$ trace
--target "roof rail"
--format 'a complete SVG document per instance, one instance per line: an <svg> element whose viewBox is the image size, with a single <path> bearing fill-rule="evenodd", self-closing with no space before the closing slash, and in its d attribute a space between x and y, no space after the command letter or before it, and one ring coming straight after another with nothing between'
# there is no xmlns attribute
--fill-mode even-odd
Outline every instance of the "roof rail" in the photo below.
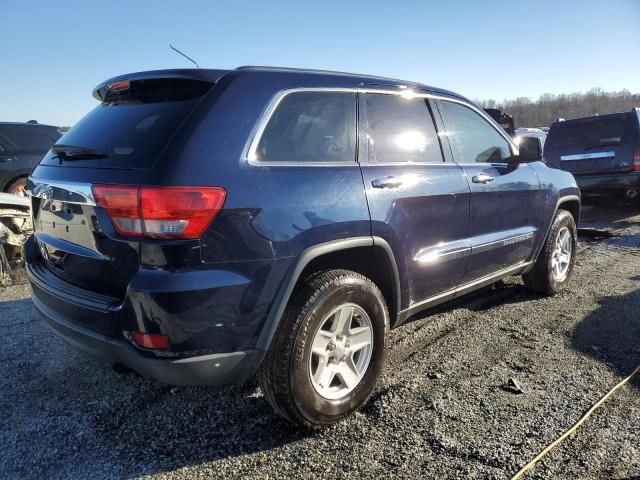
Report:
<svg viewBox="0 0 640 480"><path fill-rule="evenodd" d="M269 70L292 71L306 72L321 73L336 74L351 75L358 75L349 72L337 71L320 69L316 69L295 67L269 66L263 65L244 65L236 68L236 70L257 70L264 69Z"/></svg>
<svg viewBox="0 0 640 480"><path fill-rule="evenodd" d="M389 82L389 81L405 83L415 85L419 85L417 82L407 81L382 76L349 72L320 69L304 68L292 67L270 66L244 65L236 68L235 70L274 70L272 71L311 73L334 75L356 77L354 78L372 79Z"/></svg>

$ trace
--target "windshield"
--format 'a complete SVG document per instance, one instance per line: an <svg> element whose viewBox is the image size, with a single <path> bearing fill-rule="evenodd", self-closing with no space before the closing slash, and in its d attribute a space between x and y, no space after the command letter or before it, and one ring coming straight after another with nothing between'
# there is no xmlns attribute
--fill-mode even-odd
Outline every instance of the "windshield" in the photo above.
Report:
<svg viewBox="0 0 640 480"><path fill-rule="evenodd" d="M128 90L108 95L103 102L90 112L57 141L57 145L70 146L77 150L96 152L100 155L90 158L83 156L73 159L51 152L44 158L41 165L57 165L62 164L75 167L114 168L149 168L174 134L207 91L211 88L211 83L192 80L156 79L131 82Z"/></svg>
<svg viewBox="0 0 640 480"><path fill-rule="evenodd" d="M579 148L583 149L594 148L601 146L610 146L637 141L637 129L634 117L629 115L598 118L594 117L576 122L563 122L554 124L549 133L546 144L547 148L559 149L566 148Z"/></svg>

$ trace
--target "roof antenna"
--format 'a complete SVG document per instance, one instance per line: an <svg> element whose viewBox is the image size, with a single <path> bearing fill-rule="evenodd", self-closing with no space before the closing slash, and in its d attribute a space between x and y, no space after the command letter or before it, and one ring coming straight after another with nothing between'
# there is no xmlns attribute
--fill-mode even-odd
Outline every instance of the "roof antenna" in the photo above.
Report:
<svg viewBox="0 0 640 480"><path fill-rule="evenodd" d="M170 48L184 57L194 64L199 70L200 68L197 62L178 49L173 46L174 45L169 44Z"/></svg>

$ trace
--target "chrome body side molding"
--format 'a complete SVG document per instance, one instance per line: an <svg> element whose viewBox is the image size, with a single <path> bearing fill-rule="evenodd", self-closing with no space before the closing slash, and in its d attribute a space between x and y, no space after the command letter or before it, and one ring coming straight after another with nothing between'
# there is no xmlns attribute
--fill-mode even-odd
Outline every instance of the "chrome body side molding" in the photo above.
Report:
<svg viewBox="0 0 640 480"><path fill-rule="evenodd" d="M442 242L436 245L423 248L416 253L413 259L415 261L422 265L429 265L466 256L471 250L470 241L466 240L458 240L450 242Z"/></svg>
<svg viewBox="0 0 640 480"><path fill-rule="evenodd" d="M585 154L581 154L565 155L560 157L560 161L575 161L592 159L611 158L615 158L615 151L606 151L604 152L591 153Z"/></svg>
<svg viewBox="0 0 640 480"><path fill-rule="evenodd" d="M414 261L426 266L473 254L478 253L513 244L527 241L533 238L537 228L531 226L508 231L508 235L501 237L499 236L501 232L478 236L463 240L457 240L449 242L442 242L435 245L420 249L413 257Z"/></svg>
<svg viewBox="0 0 640 480"><path fill-rule="evenodd" d="M508 235L496 238L497 235L495 233L473 237L470 239L472 250L472 254L478 253L509 245L526 241L532 239L537 229L533 226L529 226L508 231Z"/></svg>

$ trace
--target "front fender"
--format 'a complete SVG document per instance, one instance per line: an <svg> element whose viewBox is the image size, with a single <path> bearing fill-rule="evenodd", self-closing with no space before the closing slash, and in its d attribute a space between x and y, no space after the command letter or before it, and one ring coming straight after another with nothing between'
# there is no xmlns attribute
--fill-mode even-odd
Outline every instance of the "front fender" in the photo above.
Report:
<svg viewBox="0 0 640 480"><path fill-rule="evenodd" d="M541 162L531 163L531 167L535 170L540 182L541 193L539 197L540 204L539 207L538 234L533 248L531 260L535 263L547 237L557 210L563 206L567 209L571 211L577 225L579 221L581 201L581 194L574 177L570 173L560 170L550 168Z"/></svg>

